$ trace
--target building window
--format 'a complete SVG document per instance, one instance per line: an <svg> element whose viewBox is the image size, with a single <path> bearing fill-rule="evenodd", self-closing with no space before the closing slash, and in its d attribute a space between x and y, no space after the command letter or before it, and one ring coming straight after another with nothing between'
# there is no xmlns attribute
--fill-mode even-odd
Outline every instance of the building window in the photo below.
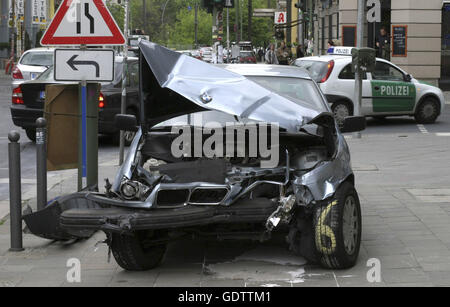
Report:
<svg viewBox="0 0 450 307"><path fill-rule="evenodd" d="M329 19L328 24L328 39L331 40L333 39L333 15L331 14L328 19Z"/></svg>

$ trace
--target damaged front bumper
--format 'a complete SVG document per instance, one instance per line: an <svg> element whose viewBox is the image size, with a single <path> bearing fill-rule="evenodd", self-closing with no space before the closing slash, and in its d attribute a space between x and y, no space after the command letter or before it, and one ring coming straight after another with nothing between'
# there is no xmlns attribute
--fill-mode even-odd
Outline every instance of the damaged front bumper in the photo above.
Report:
<svg viewBox="0 0 450 307"><path fill-rule="evenodd" d="M80 192L59 198L51 203L43 210L33 213L25 214L24 219L29 229L33 234L47 239L58 240L67 240L75 238L88 238L96 231L100 230L110 233L125 233L139 230L183 228L197 226L201 226L218 223L259 223L264 224L278 206L278 203L265 198L249 199L241 200L230 206L197 206L191 205L180 208L166 209L142 209L128 208L112 205L112 202L117 202L97 193L87 192Z"/></svg>

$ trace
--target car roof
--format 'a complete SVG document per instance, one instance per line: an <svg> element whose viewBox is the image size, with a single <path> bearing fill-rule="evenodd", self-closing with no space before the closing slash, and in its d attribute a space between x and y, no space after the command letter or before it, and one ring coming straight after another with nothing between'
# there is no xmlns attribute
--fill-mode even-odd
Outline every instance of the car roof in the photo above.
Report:
<svg viewBox="0 0 450 307"><path fill-rule="evenodd" d="M337 61L352 61L352 57L347 55L341 55L327 54L329 55L324 55L314 56L299 58L296 60L309 60L314 61L327 62L332 60ZM379 61L389 63L395 65L395 64L389 61L382 58L377 57L376 60Z"/></svg>
<svg viewBox="0 0 450 307"><path fill-rule="evenodd" d="M351 56L337 55L321 55L319 56L315 56L305 57L297 59L298 60L309 60L314 61L327 62L333 60L346 60L350 59L351 61L352 57Z"/></svg>
<svg viewBox="0 0 450 307"><path fill-rule="evenodd" d="M270 76L291 77L307 79L312 80L308 73L305 69L293 66L274 65L262 64L222 64L218 66L228 70L235 73L246 76Z"/></svg>
<svg viewBox="0 0 450 307"><path fill-rule="evenodd" d="M57 48L49 47L39 47L37 48L33 48L26 51L25 51L26 53L31 52L40 52L45 51L52 52Z"/></svg>

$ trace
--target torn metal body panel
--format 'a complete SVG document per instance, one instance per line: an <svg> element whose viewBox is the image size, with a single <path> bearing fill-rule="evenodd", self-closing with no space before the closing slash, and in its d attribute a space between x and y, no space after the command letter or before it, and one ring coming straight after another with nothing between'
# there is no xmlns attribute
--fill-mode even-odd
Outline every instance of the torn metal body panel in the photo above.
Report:
<svg viewBox="0 0 450 307"><path fill-rule="evenodd" d="M266 65L230 65L214 66L172 51L153 43L142 41L140 63L141 112L140 126L112 185L107 180L106 193L84 192L58 201L54 208L59 220L58 227L66 232L67 236L81 236L90 231L101 230L106 233L117 261L125 268L130 261L119 260L130 255L120 252L121 240L143 240L159 247L180 234L198 234L222 237L267 239L272 231L282 229L282 225L295 229L288 238L289 245L296 245L298 233L314 234L313 226L318 210L340 195L347 182L353 187L353 174L351 169L349 149L319 88L306 72L298 68ZM320 244L322 237L331 235L329 230L316 234ZM38 235L49 232L34 228L33 232ZM357 193L349 190L353 198L357 200ZM205 124L205 117L215 125ZM197 122L194 116L205 116ZM74 199L85 199L76 205ZM323 242L336 242L334 237Z"/></svg>
<svg viewBox="0 0 450 307"><path fill-rule="evenodd" d="M307 187L312 196L312 200L321 201L333 196L340 184L349 178L353 174L350 163L350 155L348 147L342 135L339 135L337 142L337 152L334 158L330 161L323 161L312 170L298 177L296 177L293 183L296 189L301 186ZM306 201L307 205L311 200L311 199Z"/></svg>

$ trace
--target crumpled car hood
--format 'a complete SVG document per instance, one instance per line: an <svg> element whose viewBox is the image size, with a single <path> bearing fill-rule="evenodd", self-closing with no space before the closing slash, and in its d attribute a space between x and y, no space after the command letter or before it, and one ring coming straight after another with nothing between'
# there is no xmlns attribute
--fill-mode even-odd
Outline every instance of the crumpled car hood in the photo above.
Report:
<svg viewBox="0 0 450 307"><path fill-rule="evenodd" d="M147 62L152 73L160 87L169 89L183 97L182 104L193 104L191 108L220 111L238 117L239 119L274 123L290 132L298 132L301 127L311 121L322 112L302 106L259 85L241 75L182 54L148 41L141 41L139 46L143 56ZM157 121L153 115L151 109L156 107L146 103L145 107L150 109L146 113L146 121L151 122L151 126L170 118L190 113L191 112L180 113L180 109L158 107L164 110L164 119ZM160 104L166 100L159 97ZM162 118L160 113L157 117Z"/></svg>

